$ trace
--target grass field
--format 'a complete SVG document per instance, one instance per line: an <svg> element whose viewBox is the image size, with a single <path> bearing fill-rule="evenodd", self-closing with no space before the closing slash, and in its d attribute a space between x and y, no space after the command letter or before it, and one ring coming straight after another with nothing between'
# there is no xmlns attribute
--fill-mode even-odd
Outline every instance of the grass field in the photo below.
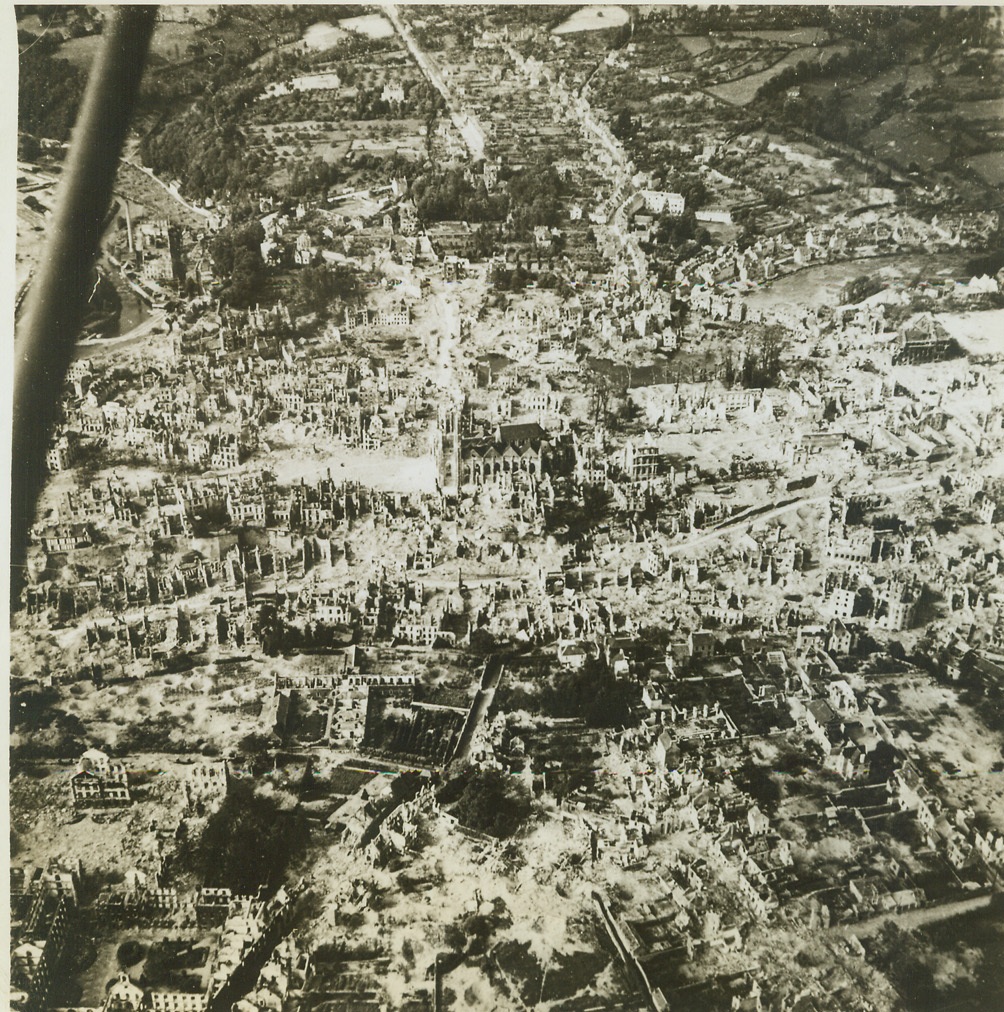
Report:
<svg viewBox="0 0 1004 1012"><path fill-rule="evenodd" d="M931 124L918 116L909 113L894 115L864 136L865 145L870 146L877 156L905 168L915 163L923 171L941 165L949 159L951 152L949 146Z"/></svg>
<svg viewBox="0 0 1004 1012"><path fill-rule="evenodd" d="M599 30L619 27L627 23L628 15L624 8L617 6L591 6L581 8L554 29L552 33L556 35L570 34L583 31Z"/></svg>
<svg viewBox="0 0 1004 1012"><path fill-rule="evenodd" d="M677 36L676 41L692 56L696 56L708 51L714 46L712 42L707 36Z"/></svg>
<svg viewBox="0 0 1004 1012"><path fill-rule="evenodd" d="M734 32L737 36L760 39L766 41L786 43L793 45L806 46L826 39L826 31L821 27L813 26L785 29L772 29L750 30Z"/></svg>
<svg viewBox="0 0 1004 1012"><path fill-rule="evenodd" d="M968 159L968 165L987 183L994 186L1004 186L1004 151L995 151L984 154L974 156Z"/></svg>
<svg viewBox="0 0 1004 1012"><path fill-rule="evenodd" d="M817 61L830 59L834 54L847 52L850 46L839 44L824 49L808 46L793 50L772 66L766 69L737 80L708 88L709 93L732 105L744 106L753 101L759 88L765 83L773 79L789 66L793 66L803 60L810 64Z"/></svg>

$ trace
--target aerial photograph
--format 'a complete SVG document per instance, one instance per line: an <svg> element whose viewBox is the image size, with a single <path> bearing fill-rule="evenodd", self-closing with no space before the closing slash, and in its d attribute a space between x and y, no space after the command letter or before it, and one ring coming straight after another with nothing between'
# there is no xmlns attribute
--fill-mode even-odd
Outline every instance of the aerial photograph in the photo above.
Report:
<svg viewBox="0 0 1004 1012"><path fill-rule="evenodd" d="M10 11L18 49L9 606L9 962L0 1005L16 1012L994 1012L1004 1009L1004 145L1004 7L983 5L461 4L21 5Z"/></svg>

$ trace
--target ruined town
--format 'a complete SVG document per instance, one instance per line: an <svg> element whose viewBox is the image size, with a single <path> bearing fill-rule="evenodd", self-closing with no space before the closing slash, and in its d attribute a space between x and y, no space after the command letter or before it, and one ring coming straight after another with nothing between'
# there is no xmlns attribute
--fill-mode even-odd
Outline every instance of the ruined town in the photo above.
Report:
<svg viewBox="0 0 1004 1012"><path fill-rule="evenodd" d="M94 271L91 297L45 457L47 476L10 609L10 962L6 1006L18 1012L929 1012L1004 1008L1004 171L1004 19L1000 6L210 5L160 8ZM115 8L19 6L16 314L30 295L49 236L81 96Z"/></svg>

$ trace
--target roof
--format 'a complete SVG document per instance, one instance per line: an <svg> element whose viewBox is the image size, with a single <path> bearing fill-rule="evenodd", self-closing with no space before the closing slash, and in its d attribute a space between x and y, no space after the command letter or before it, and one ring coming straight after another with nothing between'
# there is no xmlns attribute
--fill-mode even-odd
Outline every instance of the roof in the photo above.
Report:
<svg viewBox="0 0 1004 1012"><path fill-rule="evenodd" d="M499 436L501 441L512 443L545 440L549 438L546 432L538 423L518 423L518 424L499 425Z"/></svg>
<svg viewBox="0 0 1004 1012"><path fill-rule="evenodd" d="M836 713L826 701L818 700L809 704L807 708L818 723L824 726L830 722L836 719Z"/></svg>

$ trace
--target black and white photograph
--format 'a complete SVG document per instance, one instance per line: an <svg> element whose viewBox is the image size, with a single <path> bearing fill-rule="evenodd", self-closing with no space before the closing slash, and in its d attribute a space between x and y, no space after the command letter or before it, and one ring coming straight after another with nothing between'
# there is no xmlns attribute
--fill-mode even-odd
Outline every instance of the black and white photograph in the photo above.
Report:
<svg viewBox="0 0 1004 1012"><path fill-rule="evenodd" d="M1004 114L1004 7L988 5L343 3L21 4L8 11L11 182L9 433L9 965L0 1004L16 1012L993 1012L1004 1008Z"/></svg>

